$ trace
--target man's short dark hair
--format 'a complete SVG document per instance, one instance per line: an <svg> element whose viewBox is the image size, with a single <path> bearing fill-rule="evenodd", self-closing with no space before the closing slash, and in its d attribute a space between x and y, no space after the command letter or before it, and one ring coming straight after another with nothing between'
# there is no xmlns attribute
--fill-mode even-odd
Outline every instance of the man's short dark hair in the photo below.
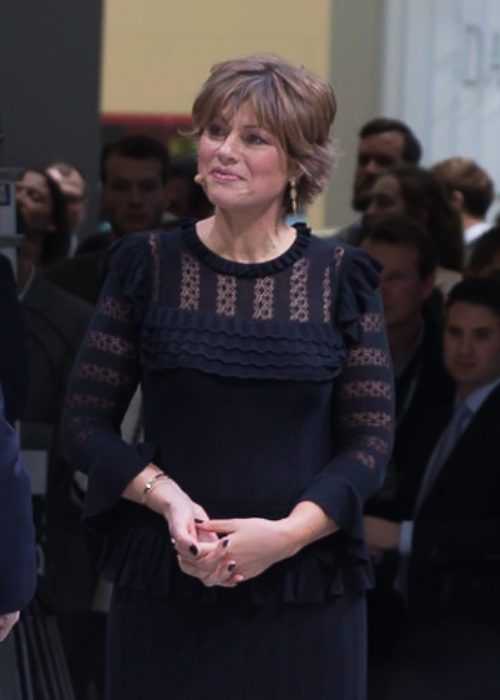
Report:
<svg viewBox="0 0 500 700"><path fill-rule="evenodd" d="M472 274L477 275L481 274L482 270L489 265L500 251L500 226L495 226L478 238L473 247L469 262L469 267Z"/></svg>
<svg viewBox="0 0 500 700"><path fill-rule="evenodd" d="M500 318L500 280L492 277L468 277L459 283L450 291L446 305L447 312L455 303L462 302L484 307L495 313Z"/></svg>
<svg viewBox="0 0 500 700"><path fill-rule="evenodd" d="M362 239L375 243L384 243L388 245L398 245L413 249L417 252L418 262L417 266L419 275L423 280L436 271L438 264L438 255L435 243L430 234L426 231L413 220L405 217L392 217L374 226Z"/></svg>
<svg viewBox="0 0 500 700"><path fill-rule="evenodd" d="M122 157L141 160L146 159L153 159L159 161L161 167L160 172L161 182L165 184L169 175L169 165L170 161L168 152L164 145L157 139L146 135L139 134L135 135L127 135L114 142L106 144L102 150L100 161L100 173L101 183L105 183L107 178L106 167L106 163L112 155L118 155Z"/></svg>
<svg viewBox="0 0 500 700"><path fill-rule="evenodd" d="M404 139L404 147L402 157L405 162L413 164L418 164L422 156L422 148L419 141L411 129L402 121L395 119L383 117L378 117L363 125L359 132L359 138L362 139L371 136L391 131L395 131L401 133Z"/></svg>
<svg viewBox="0 0 500 700"><path fill-rule="evenodd" d="M463 157L453 157L437 163L432 167L431 171L442 184L449 198L455 190L463 195L463 206L466 213L477 218L484 218L494 198L494 183L489 174L472 159Z"/></svg>

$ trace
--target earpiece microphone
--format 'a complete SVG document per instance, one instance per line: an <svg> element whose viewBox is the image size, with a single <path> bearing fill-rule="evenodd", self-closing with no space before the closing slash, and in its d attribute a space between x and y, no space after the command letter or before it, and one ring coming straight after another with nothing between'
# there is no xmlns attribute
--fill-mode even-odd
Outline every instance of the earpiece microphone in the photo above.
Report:
<svg viewBox="0 0 500 700"><path fill-rule="evenodd" d="M206 178L202 175L199 173L197 174L196 174L194 178L194 182L199 185L204 186L206 183Z"/></svg>

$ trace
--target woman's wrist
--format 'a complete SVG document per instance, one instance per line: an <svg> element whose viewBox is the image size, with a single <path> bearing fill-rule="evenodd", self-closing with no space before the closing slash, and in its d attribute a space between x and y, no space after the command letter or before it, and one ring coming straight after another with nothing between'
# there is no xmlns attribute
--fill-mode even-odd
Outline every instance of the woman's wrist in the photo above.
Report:
<svg viewBox="0 0 500 700"><path fill-rule="evenodd" d="M170 478L159 481L154 489L149 494L144 504L151 510L164 516L168 519L173 505L178 498L185 495L181 488Z"/></svg>
<svg viewBox="0 0 500 700"><path fill-rule="evenodd" d="M287 556L292 556L311 543L337 531L337 527L334 521L326 515L322 509L314 503L308 501L304 501L299 503L287 517L279 521L282 534L287 548L291 552Z"/></svg>

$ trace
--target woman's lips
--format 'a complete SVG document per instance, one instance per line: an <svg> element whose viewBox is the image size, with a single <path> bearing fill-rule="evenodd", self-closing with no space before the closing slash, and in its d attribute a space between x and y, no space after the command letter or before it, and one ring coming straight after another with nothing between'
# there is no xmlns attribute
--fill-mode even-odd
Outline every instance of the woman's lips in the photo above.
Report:
<svg viewBox="0 0 500 700"><path fill-rule="evenodd" d="M213 169L211 172L212 177L217 180L224 182L232 182L237 181L243 179L235 173L231 171L219 169Z"/></svg>

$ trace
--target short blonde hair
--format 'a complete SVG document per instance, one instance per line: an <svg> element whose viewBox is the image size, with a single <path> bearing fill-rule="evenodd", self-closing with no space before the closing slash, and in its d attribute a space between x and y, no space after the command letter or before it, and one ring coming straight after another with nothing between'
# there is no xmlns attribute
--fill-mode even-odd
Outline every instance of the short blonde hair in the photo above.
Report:
<svg viewBox="0 0 500 700"><path fill-rule="evenodd" d="M269 54L256 54L243 58L216 63L193 104L192 115L195 134L199 136L212 120L224 111L231 117L245 102L250 104L260 125L268 130L276 137L287 156L292 169L297 168L297 196L299 209L311 202L322 190L334 164L336 152L331 136L331 128L336 112L336 99L332 88L327 81L302 67L296 67L277 55ZM291 212L290 187L286 188L284 207L286 212Z"/></svg>

